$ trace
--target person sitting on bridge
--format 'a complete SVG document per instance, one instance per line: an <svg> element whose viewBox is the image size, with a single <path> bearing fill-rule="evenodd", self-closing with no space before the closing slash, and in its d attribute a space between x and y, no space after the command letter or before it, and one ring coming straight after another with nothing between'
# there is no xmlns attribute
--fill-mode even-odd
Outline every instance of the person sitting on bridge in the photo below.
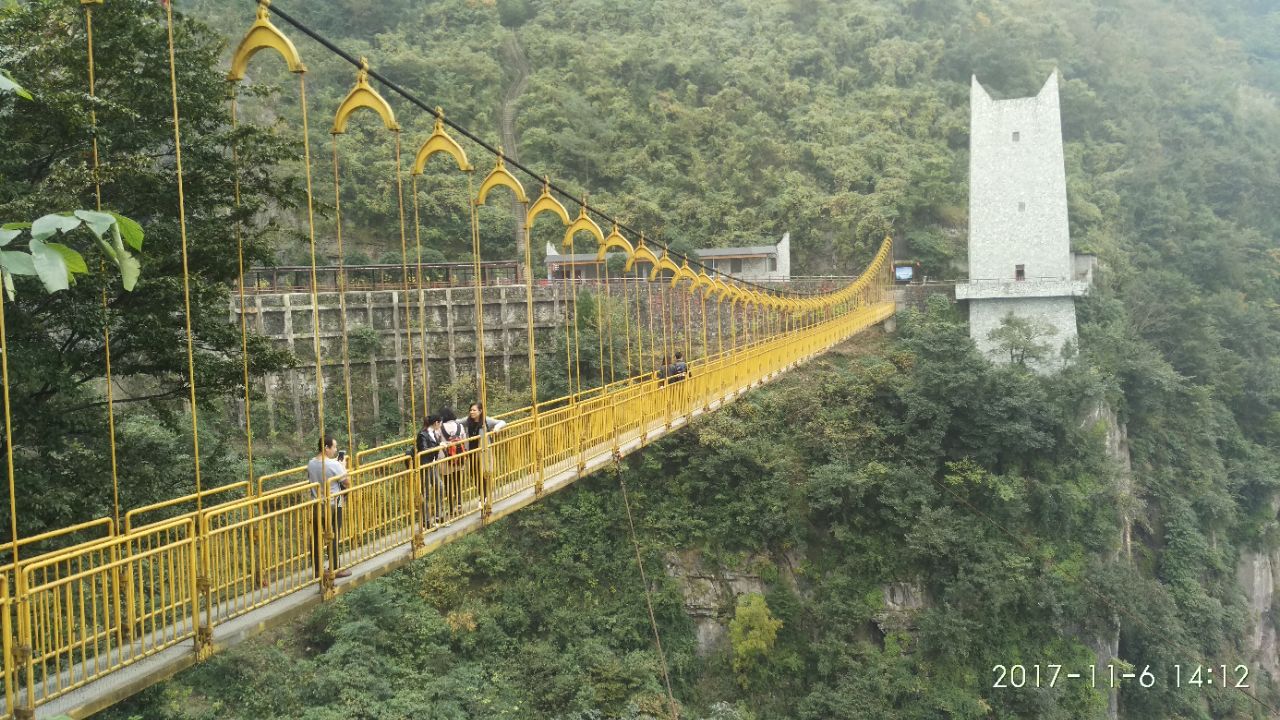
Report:
<svg viewBox="0 0 1280 720"><path fill-rule="evenodd" d="M664 384L670 369L670 357L665 355L664 355L661 363L655 371L655 378L657 379L660 386Z"/></svg>
<svg viewBox="0 0 1280 720"><path fill-rule="evenodd" d="M341 493L350 486L344 458L340 459L336 437L326 435L319 444L319 454L311 459L307 466L308 480L316 485L312 490L313 499L321 494L324 483L328 482L329 515L331 536L329 550L329 566L331 570L338 566L338 538L342 529L345 498ZM323 573L322 549L324 545L322 538L324 527L320 504L317 508L314 520L313 549L316 576L321 577ZM351 572L343 570L334 574L335 578L349 577Z"/></svg>

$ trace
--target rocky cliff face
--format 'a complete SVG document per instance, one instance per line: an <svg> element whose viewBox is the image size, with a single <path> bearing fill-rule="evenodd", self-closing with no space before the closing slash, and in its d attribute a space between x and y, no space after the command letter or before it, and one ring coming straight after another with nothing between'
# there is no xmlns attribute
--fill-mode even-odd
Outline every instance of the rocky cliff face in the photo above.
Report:
<svg viewBox="0 0 1280 720"><path fill-rule="evenodd" d="M683 593L685 613L694 621L698 654L706 656L721 650L727 641L728 623L732 619L737 597L748 593L763 593L766 588L764 580L757 574L730 570L717 566L708 566L697 550L669 554L666 558L666 573L677 580ZM752 557L742 564L746 567L755 567Z"/></svg>
<svg viewBox="0 0 1280 720"><path fill-rule="evenodd" d="M1119 421L1114 411L1103 401L1097 401L1082 419L1085 425L1101 424L1104 430L1107 456L1114 462L1120 507L1121 536L1116 550L1108 560L1114 562L1130 562L1132 558L1132 523L1138 504L1133 492L1131 458L1126 427ZM1111 632L1081 635L1081 640L1094 651L1100 674L1119 654L1120 627L1118 618L1112 617ZM1110 720L1118 718L1118 694L1114 689L1109 692L1107 716Z"/></svg>
<svg viewBox="0 0 1280 720"><path fill-rule="evenodd" d="M1280 680L1280 647L1277 636L1277 622L1280 617L1280 596L1277 592L1277 570L1280 566L1280 549L1265 550L1247 550L1241 553L1237 566L1236 577L1247 602L1250 629L1244 640L1243 647L1247 655L1248 664L1256 672L1269 675L1273 681ZM1273 516L1280 512L1280 498L1272 498L1271 511Z"/></svg>

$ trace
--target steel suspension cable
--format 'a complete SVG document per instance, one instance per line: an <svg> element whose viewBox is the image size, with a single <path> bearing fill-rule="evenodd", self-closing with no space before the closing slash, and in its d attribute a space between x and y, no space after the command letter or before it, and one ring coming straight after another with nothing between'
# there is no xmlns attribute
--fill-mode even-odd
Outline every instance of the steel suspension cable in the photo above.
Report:
<svg viewBox="0 0 1280 720"><path fill-rule="evenodd" d="M629 284L624 270L624 274L621 279L622 283L623 297L623 313L625 337L625 346L626 354L625 358L626 366L627 378L632 378L635 374L632 369L631 348L630 315Z"/></svg>
<svg viewBox="0 0 1280 720"><path fill-rule="evenodd" d="M480 241L478 218L478 201L473 188L472 173L468 173L468 193L471 209L470 214L472 233L473 271L474 297L475 297L476 359L478 374L477 401L481 410L479 420L481 429L479 433L480 447L477 463L482 504L481 513L482 518L488 518L492 510L492 494L490 489L491 473L485 472L485 460L489 452L489 434L487 430L487 416L488 410L486 368L484 348L484 313L483 292L481 284Z"/></svg>
<svg viewBox="0 0 1280 720"><path fill-rule="evenodd" d="M314 203L309 136L309 124L306 97L305 74L299 73L300 100L306 188L309 248L310 252L310 292L312 309L313 347L316 379L315 383L317 408L317 437L322 439L326 434L324 409L324 384L319 325L319 298L317 276L316 238L314 214Z"/></svg>
<svg viewBox="0 0 1280 720"><path fill-rule="evenodd" d="M352 391L350 373L349 342L345 296L346 290L345 262L342 229L341 194L339 150L338 146L339 134L331 132L332 142L332 159L334 179L335 205L335 231L337 255L337 274L336 283L339 302L339 324L341 339L341 355L345 404L347 457L355 461L355 445L353 427ZM313 307L313 315L319 317L320 309L318 304Z"/></svg>
<svg viewBox="0 0 1280 720"><path fill-rule="evenodd" d="M417 413L414 364L414 350L408 266L406 222L403 193L401 133L398 128L393 130L395 141L395 180L401 250L401 268L405 310L405 327L406 331L410 406L410 421L407 426L410 433L414 431L420 421Z"/></svg>
<svg viewBox="0 0 1280 720"><path fill-rule="evenodd" d="M644 336L645 327L641 313L642 305L640 298L640 280L638 268L633 268L633 279L635 284L636 334L636 363L635 374L642 377L645 373Z"/></svg>
<svg viewBox="0 0 1280 720"><path fill-rule="evenodd" d="M531 423L534 430L532 434L532 451L536 466L535 495L542 496L545 466L538 459L542 458L542 433L540 432L537 384L533 297L533 282L531 240L531 231L532 223L528 216L528 206L526 202L522 207L526 220L524 224L524 267L526 298L526 311L527 353L529 370Z"/></svg>
<svg viewBox="0 0 1280 720"><path fill-rule="evenodd" d="M251 417L249 363L249 356L247 344L247 308L244 272L245 266L244 259L243 234L239 217L239 211L241 206L239 161L238 146L233 138L231 145L233 172L233 192L236 217L233 223L233 233L236 241L238 265L238 289L242 358L242 368L244 391L247 479L251 484L254 478L253 463L253 442ZM234 85L230 102L231 124L234 133L237 127L237 103Z"/></svg>
<svg viewBox="0 0 1280 720"><path fill-rule="evenodd" d="M683 294L684 306L684 334L685 354L686 362L692 361L691 340L691 331L690 299L688 291Z"/></svg>
<svg viewBox="0 0 1280 720"><path fill-rule="evenodd" d="M571 314L570 305L572 301L571 290L566 290L566 286L563 282L559 284L564 296L563 306L565 321L564 326L567 392L571 404L577 403L577 398L573 388L573 364L571 346ZM571 261L566 272L571 277L573 272Z"/></svg>
<svg viewBox="0 0 1280 720"><path fill-rule="evenodd" d="M654 306L652 294L652 283L648 281L647 274L643 279L645 286L649 340L650 349L652 356L652 367L655 374L657 373L659 360L656 337L654 329ZM636 311L639 313L639 306Z"/></svg>
<svg viewBox="0 0 1280 720"><path fill-rule="evenodd" d="M614 470L619 482L624 501L630 537L635 553L637 565L644 589L645 600L658 654L672 720L677 720L679 715L670 680L666 656L661 643L660 631L657 624L648 581L643 562L623 473L621 469L619 460L615 458Z"/></svg>
<svg viewBox="0 0 1280 720"><path fill-rule="evenodd" d="M573 325L572 323L574 354L574 375L576 388L575 395L581 395L582 389L581 367L579 333L580 335L578 305L577 272L575 269L571 283L573 291ZM569 236L571 265L576 268L577 264L573 258L575 253L574 241L576 232ZM584 198L581 203L585 207L586 199Z"/></svg>
<svg viewBox="0 0 1280 720"><path fill-rule="evenodd" d="M702 353L704 361L709 358L708 339L708 325L706 309L706 298L704 293L699 296L699 303L701 314Z"/></svg>
<svg viewBox="0 0 1280 720"><path fill-rule="evenodd" d="M113 532L119 532L121 524L117 456L111 352L110 317L106 283L104 279L100 297L102 313L105 365L105 382L107 405L109 453L112 488ZM92 175L94 179L95 210L102 212L102 198L96 110L96 85L91 3L83 3L85 16L88 78L88 85L90 101ZM99 274L105 275L105 260L99 260ZM249 452L250 466L252 467L251 446Z"/></svg>
<svg viewBox="0 0 1280 720"><path fill-rule="evenodd" d="M421 224L419 215L418 174L411 174L411 190L413 201L414 223L414 233L417 265L416 269L417 285L419 330L421 355L420 360L420 368L422 372L423 402L423 415L430 414L430 394L429 390L430 382L428 366L426 326L425 325L425 294L422 261L422 247L420 233ZM418 419L414 418L414 423L418 423Z"/></svg>
<svg viewBox="0 0 1280 720"><path fill-rule="evenodd" d="M604 338L604 326L602 294L597 287L595 294L596 306L596 331L598 343L600 386L601 390L606 386L605 377Z"/></svg>
<svg viewBox="0 0 1280 720"><path fill-rule="evenodd" d="M608 266L606 256L606 260L602 265L604 277L604 285L605 297L604 306L606 314L605 319L605 323L608 335L609 384L615 383L614 356L613 323L612 302L610 287L610 282Z"/></svg>
<svg viewBox="0 0 1280 720"><path fill-rule="evenodd" d="M194 368L194 342L191 316L190 283L182 153L178 99L172 2L165 2L173 125L175 146L175 168L177 187L181 249L187 360L189 380L189 397L191 413L194 473L196 493L196 513L201 513L203 506L200 460L196 378Z"/></svg>

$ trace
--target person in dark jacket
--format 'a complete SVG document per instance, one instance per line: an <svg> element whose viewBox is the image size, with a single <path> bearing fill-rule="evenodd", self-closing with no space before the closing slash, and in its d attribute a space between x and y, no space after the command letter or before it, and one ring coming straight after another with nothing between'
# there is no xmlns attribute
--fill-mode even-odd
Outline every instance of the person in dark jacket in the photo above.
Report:
<svg viewBox="0 0 1280 720"><path fill-rule="evenodd" d="M678 350L675 354L675 360L668 369L667 376L667 382L668 384L684 380L689 374L688 366L683 357L683 353Z"/></svg>
<svg viewBox="0 0 1280 720"><path fill-rule="evenodd" d="M436 461L443 456L440 449L443 442L440 415L429 415L424 417L422 426L417 435L415 445L421 469L422 494L430 523L438 522L438 507L444 496L444 485L439 465Z"/></svg>

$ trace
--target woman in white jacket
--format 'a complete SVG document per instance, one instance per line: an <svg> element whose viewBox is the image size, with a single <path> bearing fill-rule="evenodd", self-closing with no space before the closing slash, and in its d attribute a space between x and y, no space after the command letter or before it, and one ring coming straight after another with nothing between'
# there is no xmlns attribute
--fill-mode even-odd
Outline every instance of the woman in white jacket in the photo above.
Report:
<svg viewBox="0 0 1280 720"><path fill-rule="evenodd" d="M499 431L506 425L505 421L485 416L482 405L475 403L470 406L467 418L462 424L468 438L467 448L472 452L468 455L471 475L478 483L483 506L484 495L490 491L485 480L485 476L493 474L495 467L492 452L481 454L482 437ZM489 436L489 445L493 443L492 436ZM482 461L482 454L486 456Z"/></svg>

